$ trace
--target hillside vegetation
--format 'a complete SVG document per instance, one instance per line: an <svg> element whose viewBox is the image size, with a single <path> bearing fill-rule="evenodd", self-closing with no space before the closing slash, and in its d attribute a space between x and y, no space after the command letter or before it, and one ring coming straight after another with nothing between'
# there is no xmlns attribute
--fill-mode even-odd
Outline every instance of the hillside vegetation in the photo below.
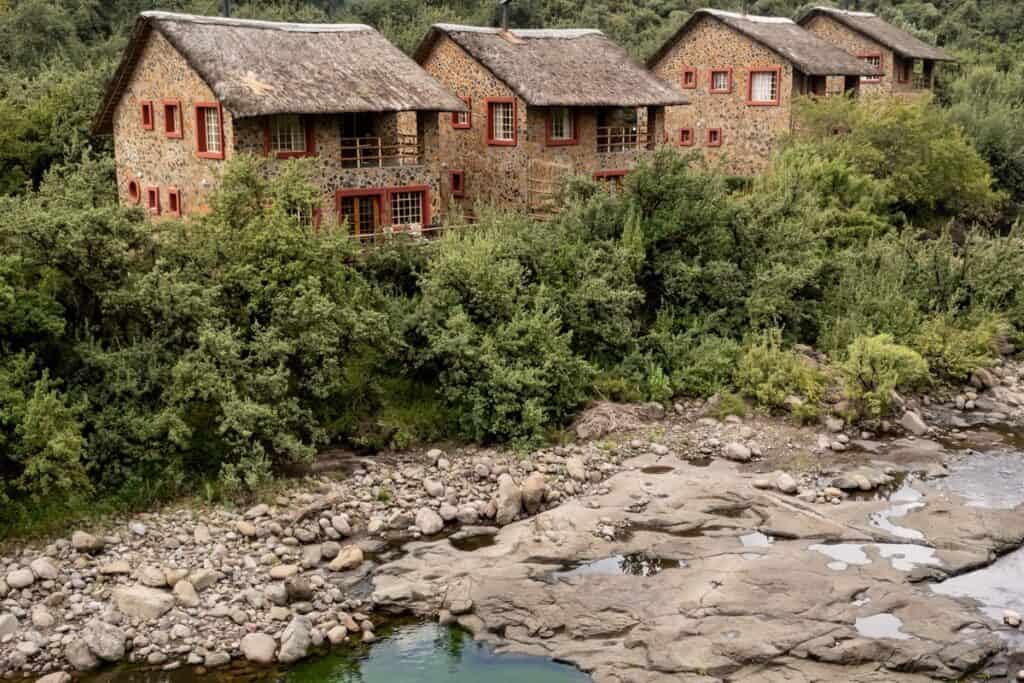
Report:
<svg viewBox="0 0 1024 683"><path fill-rule="evenodd" d="M952 46L965 63L945 73L937 105L831 100L801 106L800 136L787 142L765 175L749 183L725 177L672 150L658 153L613 196L582 177L566 186L560 217L543 225L480 206L480 225L424 247L399 244L360 252L346 236L308 234L288 217L287 209L312 197L302 160L266 181L257 158L232 161L208 217L152 227L139 209L117 205L108 143L86 133L104 80L110 75L134 15L150 3L89 0L0 0L0 428L0 535L38 531L87 511L139 508L199 490L209 497L250 493L283 468L334 442L370 450L446 438L511 442L527 448L551 437L589 399L669 401L674 395L724 396L727 406L745 400L803 421L817 419L825 398L850 416L875 421L894 411L897 393L965 378L1012 348L1024 326L1024 241L1015 228L1024 170L1020 125L1024 78L1007 25L1021 26L1021 11L1014 2L892 3L885 11ZM432 20L488 21L495 11L490 2L356 1L236 4L238 15L310 20L359 20L377 25L408 50ZM679 2L523 0L516 5L515 24L600 24L641 55L684 19ZM162 4L164 8L213 13L216 1ZM793 350L795 344L813 345L831 360L822 365ZM759 2L756 10L791 13L791 3Z"/></svg>

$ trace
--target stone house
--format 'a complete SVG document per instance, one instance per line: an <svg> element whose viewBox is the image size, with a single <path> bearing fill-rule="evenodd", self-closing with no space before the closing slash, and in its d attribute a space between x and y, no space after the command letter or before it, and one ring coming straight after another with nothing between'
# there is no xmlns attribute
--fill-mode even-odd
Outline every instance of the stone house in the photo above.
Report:
<svg viewBox="0 0 1024 683"><path fill-rule="evenodd" d="M885 95L912 96L930 92L933 87L937 62L955 61L944 49L927 44L907 32L892 25L872 13L842 10L828 7L814 7L799 19L800 25L825 41L840 48L880 69L883 74L862 78L861 91L867 95Z"/></svg>
<svg viewBox="0 0 1024 683"><path fill-rule="evenodd" d="M445 188L446 198L467 214L478 201L525 210L538 216L548 213L561 180L569 175L585 174L616 184L647 152L665 140L664 114L666 105L684 105L688 99L680 90L659 80L600 31L585 29L539 30L506 29L440 24L432 27L413 55L417 62L467 104L470 111L441 120L440 134L449 182Z"/></svg>
<svg viewBox="0 0 1024 683"><path fill-rule="evenodd" d="M366 25L279 23L154 12L141 13L94 123L95 134L113 134L119 195L125 204L141 204L154 218L202 213L228 159L245 152L268 157L272 166L298 156L312 159L315 179L322 193L316 206L287 207L303 223L320 225L320 220L344 222L359 237L377 234L386 227L415 230L431 224L442 208L438 112L462 112L466 106L379 33Z"/></svg>
<svg viewBox="0 0 1024 683"><path fill-rule="evenodd" d="M711 9L699 9L648 61L648 67L659 77L689 93L690 106L667 108L665 128L677 146L699 152L707 162L722 166L726 172L738 175L753 175L766 168L777 140L792 130L794 97L857 93L861 77L879 74L874 67L827 43L786 18L745 15Z"/></svg>

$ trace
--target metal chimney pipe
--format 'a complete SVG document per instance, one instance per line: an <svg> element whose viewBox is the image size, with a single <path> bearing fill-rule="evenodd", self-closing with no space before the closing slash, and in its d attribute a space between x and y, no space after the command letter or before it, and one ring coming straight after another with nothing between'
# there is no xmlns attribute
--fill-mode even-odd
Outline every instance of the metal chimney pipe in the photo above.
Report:
<svg viewBox="0 0 1024 683"><path fill-rule="evenodd" d="M502 30L506 32L509 30L509 5L512 0L501 0L502 10Z"/></svg>
<svg viewBox="0 0 1024 683"><path fill-rule="evenodd" d="M231 5L230 0L222 0L222 15L225 17L231 17Z"/></svg>

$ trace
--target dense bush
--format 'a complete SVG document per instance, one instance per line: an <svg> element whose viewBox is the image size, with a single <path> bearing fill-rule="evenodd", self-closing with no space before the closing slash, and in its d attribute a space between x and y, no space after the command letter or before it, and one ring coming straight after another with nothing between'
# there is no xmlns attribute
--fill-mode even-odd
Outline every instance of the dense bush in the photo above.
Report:
<svg viewBox="0 0 1024 683"><path fill-rule="evenodd" d="M890 335L882 334L869 337L858 337L850 346L846 360L841 365L847 395L855 404L861 414L876 418L890 412L895 400L894 391L918 388L928 379L928 365L918 352L895 343Z"/></svg>
<svg viewBox="0 0 1024 683"><path fill-rule="evenodd" d="M786 407L788 397L793 396L805 401L818 402L827 380L812 360L782 347L781 333L778 329L766 331L747 345L735 371L734 378L738 390L744 395L755 400L762 405L774 408Z"/></svg>

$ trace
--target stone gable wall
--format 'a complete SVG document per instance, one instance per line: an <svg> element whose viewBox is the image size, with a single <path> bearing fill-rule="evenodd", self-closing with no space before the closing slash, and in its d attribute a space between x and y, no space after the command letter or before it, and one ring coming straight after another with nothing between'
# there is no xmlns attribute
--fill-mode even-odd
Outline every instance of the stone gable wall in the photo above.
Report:
<svg viewBox="0 0 1024 683"><path fill-rule="evenodd" d="M666 114L666 133L672 144L678 144L681 128L693 128L694 144L690 149L700 154L711 164L722 164L727 172L739 175L753 175L767 167L776 140L791 129L794 70L791 64L775 53L711 17L704 17L693 25L676 43L653 69L657 75L668 82L681 86L684 68L697 69L697 88L683 90L691 99L690 106L668 107ZM750 67L780 67L779 98L780 104L776 106L755 106L747 104ZM710 93L711 70L733 69L732 92L727 94ZM708 129L721 128L723 144L719 147L708 147L707 142Z"/></svg>
<svg viewBox="0 0 1024 683"><path fill-rule="evenodd" d="M159 187L163 217L167 217L168 187L180 189L183 215L205 211L209 194L219 180L225 161L200 158L197 150L195 102L214 102L216 98L208 86L161 34L153 30L143 48L137 65L114 112L113 127L118 193L123 203L131 204L127 185L133 178L138 181L142 191L141 206L145 206L147 186ZM166 137L163 103L165 99L180 99L183 138ZM234 127L231 115L225 110L223 114L225 157L229 158L233 147ZM145 130L142 125L141 104L152 100L154 111L154 130Z"/></svg>
<svg viewBox="0 0 1024 683"><path fill-rule="evenodd" d="M890 95L909 97L918 96L929 91L914 88L912 82L899 83L896 74L896 56L893 51L858 32L827 16L816 15L803 27L825 41L855 56L866 54L881 54L884 74L880 82L861 81L860 93L865 96Z"/></svg>
<svg viewBox="0 0 1024 683"><path fill-rule="evenodd" d="M465 172L465 198L454 200L465 210L470 210L475 202L481 201L503 207L538 209L564 174L592 174L606 170L624 170L632 168L646 151L598 153L596 138L599 110L595 108L580 108L577 113L578 144L553 146L546 145L548 108L529 106L508 87L447 36L441 36L423 63L423 67L458 97L471 97L472 119L470 129L453 129L450 114L441 114L439 132L444 156L443 169L459 169ZM518 144L514 147L491 146L487 142L487 98L512 97L517 103ZM637 111L639 126L646 126L649 113L645 107ZM659 143L663 136L660 118L653 133ZM451 196L444 181L446 201Z"/></svg>

